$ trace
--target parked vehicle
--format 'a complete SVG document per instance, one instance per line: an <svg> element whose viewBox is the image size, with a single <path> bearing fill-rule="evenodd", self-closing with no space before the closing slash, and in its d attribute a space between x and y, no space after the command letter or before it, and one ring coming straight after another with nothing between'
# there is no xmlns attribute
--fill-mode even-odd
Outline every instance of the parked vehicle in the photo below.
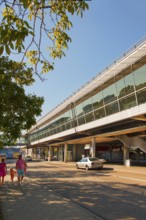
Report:
<svg viewBox="0 0 146 220"><path fill-rule="evenodd" d="M81 168L85 168L86 170L91 169L102 169L105 161L104 159L100 159L95 157L86 157L82 158L80 161L79 160L76 164L77 169Z"/></svg>
<svg viewBox="0 0 146 220"><path fill-rule="evenodd" d="M30 156L26 156L25 159L27 161L32 161L32 157Z"/></svg>

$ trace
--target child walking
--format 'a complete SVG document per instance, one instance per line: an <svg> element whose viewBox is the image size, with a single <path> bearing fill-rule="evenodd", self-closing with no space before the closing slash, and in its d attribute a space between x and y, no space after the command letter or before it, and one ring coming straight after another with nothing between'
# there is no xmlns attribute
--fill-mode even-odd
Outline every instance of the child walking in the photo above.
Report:
<svg viewBox="0 0 146 220"><path fill-rule="evenodd" d="M14 184L14 179L16 172L13 168L10 168L10 177L12 184L13 186Z"/></svg>

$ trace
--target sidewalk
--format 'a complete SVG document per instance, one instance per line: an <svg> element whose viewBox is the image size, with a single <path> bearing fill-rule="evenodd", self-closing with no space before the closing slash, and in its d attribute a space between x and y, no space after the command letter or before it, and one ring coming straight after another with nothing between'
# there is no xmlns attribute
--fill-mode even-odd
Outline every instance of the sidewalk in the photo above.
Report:
<svg viewBox="0 0 146 220"><path fill-rule="evenodd" d="M72 201L62 196L49 188L48 185L49 178L44 175L42 183L39 175L38 178L38 173L39 163L37 167L33 168L33 172L27 177L25 177L24 181L21 186L18 186L15 178L15 184L16 185L12 186L9 179L9 174L6 178L6 182L5 186L0 188L0 220L60 220L83 220L87 219L92 220L102 220L96 217L82 207L78 205ZM103 172L108 169L119 170L133 172L142 172L146 173L146 167L126 167L122 165L105 164L105 170L103 168ZM65 165L63 166L70 166L75 167L75 162L67 162L69 163L57 162L50 162L58 165L60 163ZM44 163L46 167L49 166L49 162ZM8 167L9 170L9 164Z"/></svg>
<svg viewBox="0 0 146 220"><path fill-rule="evenodd" d="M6 176L5 184L6 185L0 188L0 220L58 220L83 220L87 219L92 220L100 220L100 218L94 218L94 215L83 208L77 205L72 201L64 197L52 190L47 186L47 178L41 185L39 181L37 183L37 172L35 172L35 180L33 175L33 180L30 178L32 174L30 174L30 177L25 177L24 181L21 186L18 186L15 178L15 184L16 185L12 186L8 176Z"/></svg>
<svg viewBox="0 0 146 220"><path fill-rule="evenodd" d="M47 187L43 187L34 183L31 183L25 182L23 186L19 187L15 186L16 187L12 187L8 186L2 189L2 192L0 193L1 197L2 212L2 216L1 220L20 220L18 219L25 220L61 220L59 219L68 220L72 220L77 219L75 220L90 219L94 219L92 216L83 209L78 207L73 203L64 198L61 198L60 195L55 194L54 192L47 189Z"/></svg>

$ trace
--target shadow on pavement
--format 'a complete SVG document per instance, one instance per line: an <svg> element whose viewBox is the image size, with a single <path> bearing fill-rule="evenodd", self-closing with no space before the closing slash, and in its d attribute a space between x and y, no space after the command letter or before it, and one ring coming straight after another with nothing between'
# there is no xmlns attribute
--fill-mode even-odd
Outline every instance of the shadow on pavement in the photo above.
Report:
<svg viewBox="0 0 146 220"><path fill-rule="evenodd" d="M41 163L34 166L33 164L29 165L27 176L24 180L24 183L19 187L15 181L15 186L11 186L10 181L6 181L6 186L0 192L2 203L2 209L4 216L4 220L71 220L94 219L107 220L118 220L122 219L127 220L144 220L146 215L146 187L135 184L126 183L118 181L118 179L113 179L109 176L104 175L105 173L110 174L112 173L114 169L109 167L102 170L78 170L73 167L69 168L63 164L63 165L48 165Z"/></svg>

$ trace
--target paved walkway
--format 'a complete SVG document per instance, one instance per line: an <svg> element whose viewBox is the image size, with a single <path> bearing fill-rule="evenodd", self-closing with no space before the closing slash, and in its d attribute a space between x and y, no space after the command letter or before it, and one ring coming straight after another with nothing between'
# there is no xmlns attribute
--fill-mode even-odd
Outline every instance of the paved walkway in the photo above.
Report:
<svg viewBox="0 0 146 220"><path fill-rule="evenodd" d="M100 218L95 218L87 211L83 208L78 206L73 202L64 197L63 197L52 190L48 187L46 182L42 185L37 182L37 168L36 168L35 175L35 179L33 173L33 181L31 178L31 171L29 177L25 177L24 181L21 186L17 186L16 178L14 186L12 186L8 176L6 176L5 185L6 186L0 187L0 220L57 220L84 220L86 219L91 220L95 219L100 220ZM9 171L9 165L8 168Z"/></svg>
<svg viewBox="0 0 146 220"><path fill-rule="evenodd" d="M39 163L34 169L32 173L30 172L28 176L24 180L21 186L17 186L16 178L15 180L15 184L13 187L11 184L9 174L6 178L6 182L4 187L0 187L0 220L59 220L86 220L84 219L93 220L102 220L96 217L89 212L80 206L78 206L72 201L62 196L49 188L47 184L49 180L45 181L41 185L39 180L40 176L38 177L37 171L39 168ZM127 167L116 165L110 165L108 166L113 167L113 169L127 170L135 172L146 172L146 167ZM68 163L69 166L74 166L75 168L75 163ZM9 171L10 165L9 163L8 168ZM33 178L30 176L33 175Z"/></svg>

